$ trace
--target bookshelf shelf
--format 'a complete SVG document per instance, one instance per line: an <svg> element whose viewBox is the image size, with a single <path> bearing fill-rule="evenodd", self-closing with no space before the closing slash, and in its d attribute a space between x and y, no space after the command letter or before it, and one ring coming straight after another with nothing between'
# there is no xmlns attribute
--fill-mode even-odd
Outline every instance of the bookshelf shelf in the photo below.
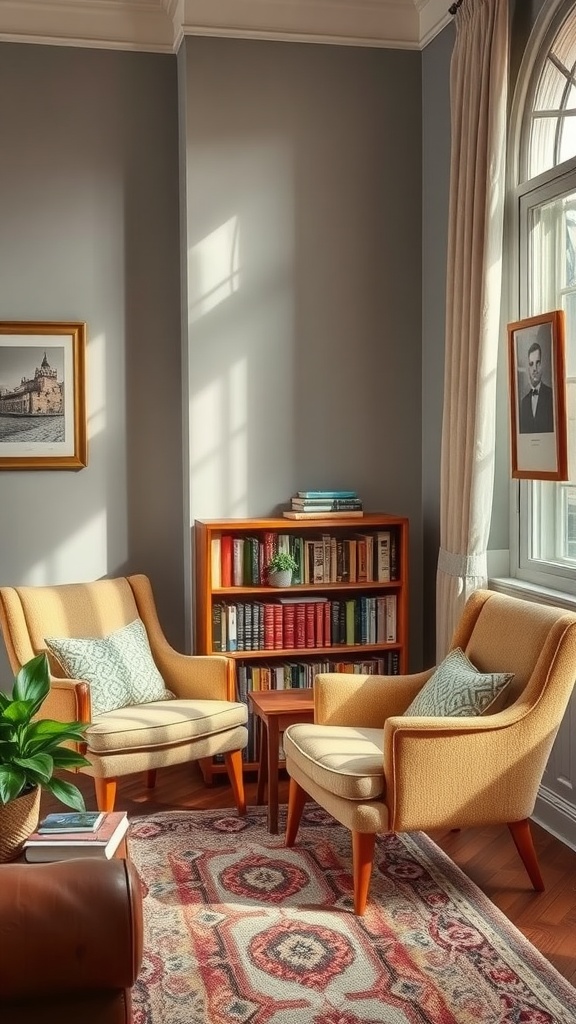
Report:
<svg viewBox="0 0 576 1024"><path fill-rule="evenodd" d="M359 518L311 519L261 518L196 520L194 526L195 582L195 651L199 654L222 653L233 659L238 697L245 700L247 689L312 686L314 675L322 671L357 671L382 675L408 672L408 558L409 526L407 518L370 512ZM296 580L288 589L266 585L265 564L276 549L290 551L300 564ZM253 722L249 721L250 741L246 770L257 768ZM217 774L225 767L214 763L211 770Z"/></svg>
<svg viewBox="0 0 576 1024"><path fill-rule="evenodd" d="M302 656L314 656L322 655L338 661L338 654L348 654L352 653L356 656L390 650L400 651L400 645L396 643L388 643L386 644L370 644L356 645L342 645L326 647L278 649L273 648L257 650L234 652L227 651L225 656L238 660L255 660L259 659L268 660L272 658L298 658Z"/></svg>
<svg viewBox="0 0 576 1024"><path fill-rule="evenodd" d="M325 583L313 585L293 585L288 588L280 588L268 586L255 587L235 586L223 588L214 588L212 592L214 597L226 597L237 598L243 596L264 597L269 600L283 596L289 590L290 595L301 593L315 594L342 591L344 585L340 583ZM356 591L398 590L398 581L382 582L374 581L369 583L364 582L348 583L344 584L347 591Z"/></svg>

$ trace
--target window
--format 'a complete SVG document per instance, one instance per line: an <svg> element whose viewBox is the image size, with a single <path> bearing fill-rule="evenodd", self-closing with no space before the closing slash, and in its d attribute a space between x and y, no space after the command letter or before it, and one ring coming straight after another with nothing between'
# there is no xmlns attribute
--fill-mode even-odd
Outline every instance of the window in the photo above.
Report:
<svg viewBox="0 0 576 1024"><path fill-rule="evenodd" d="M517 94L523 91L523 109L517 116L519 125L515 203L517 251L515 280L517 287L510 320L563 308L566 318L566 350L569 482L520 481L514 483L514 521L516 558L511 570L523 580L576 594L576 1L559 0L548 5L534 31L532 52L528 52L520 72Z"/></svg>

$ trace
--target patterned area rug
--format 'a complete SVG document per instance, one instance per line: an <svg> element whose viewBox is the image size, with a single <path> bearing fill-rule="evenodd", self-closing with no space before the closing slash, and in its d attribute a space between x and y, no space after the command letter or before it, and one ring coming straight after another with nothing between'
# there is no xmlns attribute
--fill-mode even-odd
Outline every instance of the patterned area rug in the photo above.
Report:
<svg viewBox="0 0 576 1024"><path fill-rule="evenodd" d="M233 811L165 812L132 821L129 848L144 885L145 960L135 991L135 1024L562 1024L576 1022L576 992L433 842L421 833L379 837L368 908L362 920L352 914L351 834L313 804L305 810L296 848L285 850L282 836L268 835L264 809L251 809L244 820Z"/></svg>

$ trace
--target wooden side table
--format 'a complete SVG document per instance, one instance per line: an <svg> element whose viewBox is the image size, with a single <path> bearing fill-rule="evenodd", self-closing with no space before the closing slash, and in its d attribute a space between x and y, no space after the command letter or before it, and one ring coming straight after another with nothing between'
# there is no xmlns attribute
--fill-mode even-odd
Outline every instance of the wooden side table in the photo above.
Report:
<svg viewBox="0 0 576 1024"><path fill-rule="evenodd" d="M257 796L257 804L263 803L265 785L268 781L268 828L270 833L278 834L278 796L279 744L280 734L290 725L305 722L312 722L314 717L313 688L301 689L295 688L282 690L249 691L248 696L253 712L260 720L260 745Z"/></svg>

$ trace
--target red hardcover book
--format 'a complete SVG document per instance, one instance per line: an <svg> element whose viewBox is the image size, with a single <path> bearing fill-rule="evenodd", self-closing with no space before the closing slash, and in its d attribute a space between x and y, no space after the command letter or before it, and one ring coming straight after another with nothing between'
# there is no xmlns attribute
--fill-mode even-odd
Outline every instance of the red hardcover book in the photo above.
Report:
<svg viewBox="0 0 576 1024"><path fill-rule="evenodd" d="M283 625L283 609L281 604L273 604L273 626L274 648L280 650L284 648Z"/></svg>
<svg viewBox="0 0 576 1024"><path fill-rule="evenodd" d="M286 605L280 605L283 611L283 625L284 645L286 649L294 649L296 645L295 629L296 607L293 603Z"/></svg>
<svg viewBox="0 0 576 1024"><path fill-rule="evenodd" d="M315 645L320 648L324 646L324 604L318 603L314 606L315 610Z"/></svg>
<svg viewBox="0 0 576 1024"><path fill-rule="evenodd" d="M33 833L24 844L25 860L33 862L46 862L81 857L103 856L110 859L113 855L125 834L129 824L126 812L107 812L101 824L95 831L48 834Z"/></svg>
<svg viewBox="0 0 576 1024"><path fill-rule="evenodd" d="M295 649L306 648L306 606L303 602L296 605L295 640L296 638Z"/></svg>
<svg viewBox="0 0 576 1024"><path fill-rule="evenodd" d="M266 602L263 606L264 622L264 649L269 650L274 649L275 645L274 605L270 602Z"/></svg>
<svg viewBox="0 0 576 1024"><path fill-rule="evenodd" d="M323 631L324 635L324 646L329 648L332 644L331 633L331 619L332 615L331 606L331 602L329 600L323 605L324 617Z"/></svg>
<svg viewBox="0 0 576 1024"><path fill-rule="evenodd" d="M232 586L232 535L222 535L220 548L221 550L221 587L226 588Z"/></svg>
<svg viewBox="0 0 576 1024"><path fill-rule="evenodd" d="M267 567L276 550L276 534L271 531L265 531L263 535L262 547L263 555L262 553L263 572L261 575L261 582L264 586L268 582L267 573Z"/></svg>
<svg viewBox="0 0 576 1024"><path fill-rule="evenodd" d="M311 603L307 603L305 606L305 646L308 648L313 648L316 646L315 635L315 621L316 617L315 606Z"/></svg>

